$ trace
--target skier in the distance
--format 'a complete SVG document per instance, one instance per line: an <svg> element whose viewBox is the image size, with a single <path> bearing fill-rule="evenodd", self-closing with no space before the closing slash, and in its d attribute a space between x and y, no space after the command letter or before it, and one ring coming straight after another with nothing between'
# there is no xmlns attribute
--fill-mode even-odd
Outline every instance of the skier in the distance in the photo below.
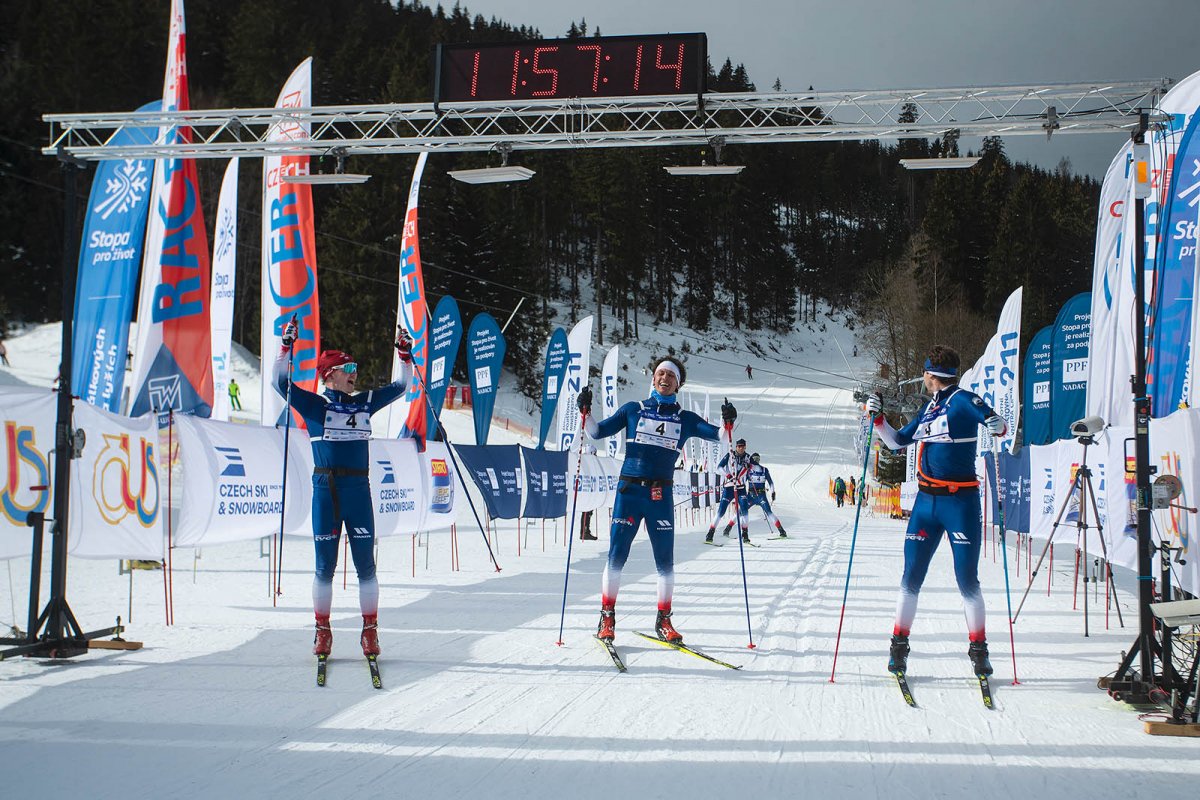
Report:
<svg viewBox="0 0 1200 800"><path fill-rule="evenodd" d="M722 439L722 430L706 422L697 414L682 409L675 395L686 379L685 367L679 360L668 356L659 361L653 372L649 399L625 403L610 417L599 422L591 415L592 393L586 386L577 397L577 405L584 417L584 431L593 439L609 437L622 430L626 432L626 454L620 473L616 499L612 513L609 553L602 580L602 607L596 638L611 641L615 638L615 606L623 567L627 560L633 540L644 519L650 540L658 574L658 598L655 631L661 640L681 644L684 638L672 625L674 517L672 489L674 466L683 444L692 436L716 442ZM722 418L727 424L736 419L736 409L727 403L722 406Z"/></svg>
<svg viewBox="0 0 1200 800"><path fill-rule="evenodd" d="M291 406L304 418L314 457L312 516L315 550L315 574L312 591L316 626L313 654L328 656L332 646L330 619L333 581L343 523L347 529L350 549L358 577L363 628L360 641L365 656L378 655L378 584L373 553L375 530L369 479L369 440L371 436L370 416L404 395L410 376L412 341L402 332L395 343L402 367L402 378L379 389L356 392L357 366L352 357L339 350L324 350L318 358L317 371L326 389L322 396L291 384ZM288 397L288 356L299 331L292 321L283 329L282 346L274 366L274 387L283 397Z"/></svg>
<svg viewBox="0 0 1200 800"><path fill-rule="evenodd" d="M969 636L968 654L977 675L992 675L985 632L985 608L977 573L982 539L979 486L974 467L978 425L983 425L996 437L1007 433L1007 423L976 395L958 386L959 355L950 347L934 346L925 359L924 386L933 396L913 421L896 432L882 415L882 400L877 394L867 399L866 410L871 415L879 438L890 448L899 449L916 442L918 493L905 537L903 573L890 652L889 672L905 672L909 647L909 634L916 612L918 596L932 558L944 534L950 539L957 584L964 603Z"/></svg>
<svg viewBox="0 0 1200 800"><path fill-rule="evenodd" d="M746 450L746 439L738 439L732 452L727 452L716 465L722 476L723 488L717 511L712 524L706 534L705 543L713 543L716 525L721 521L730 505L736 500L734 514L744 542L749 543L748 522L748 500L746 488L746 478L751 466L750 457ZM727 537L731 526L727 526L724 533Z"/></svg>
<svg viewBox="0 0 1200 800"><path fill-rule="evenodd" d="M767 497L767 486L770 485L770 500L774 501L776 494L775 485L768 469L761 464L760 454L754 452L750 457L750 465L747 475L747 506L758 506L763 512L768 523L776 529L780 538L787 538L787 533L780 521L773 512Z"/></svg>
<svg viewBox="0 0 1200 800"><path fill-rule="evenodd" d="M845 481L839 476L834 480L833 489L838 508L843 506L847 489Z"/></svg>

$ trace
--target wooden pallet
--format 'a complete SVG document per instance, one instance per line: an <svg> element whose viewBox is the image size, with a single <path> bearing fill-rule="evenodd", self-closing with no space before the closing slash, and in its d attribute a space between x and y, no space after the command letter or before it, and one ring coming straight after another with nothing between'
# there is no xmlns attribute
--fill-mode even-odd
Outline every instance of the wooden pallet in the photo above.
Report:
<svg viewBox="0 0 1200 800"><path fill-rule="evenodd" d="M120 650L137 650L143 648L143 642L129 641L121 639L109 640L98 640L89 640L87 643L89 649Z"/></svg>
<svg viewBox="0 0 1200 800"><path fill-rule="evenodd" d="M1162 721L1144 721L1144 728L1146 733L1153 735L1188 737L1200 737L1200 724L1192 723L1174 723Z"/></svg>

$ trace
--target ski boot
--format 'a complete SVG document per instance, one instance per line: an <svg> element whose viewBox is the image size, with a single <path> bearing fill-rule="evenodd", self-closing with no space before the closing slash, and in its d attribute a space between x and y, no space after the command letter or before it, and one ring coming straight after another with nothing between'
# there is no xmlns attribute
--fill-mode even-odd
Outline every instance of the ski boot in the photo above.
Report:
<svg viewBox="0 0 1200 800"><path fill-rule="evenodd" d="M705 539L705 543L713 543L714 539L714 530L710 529L707 533Z"/></svg>
<svg viewBox="0 0 1200 800"><path fill-rule="evenodd" d="M360 641L364 656L379 655L381 651L378 636L377 615L369 615L363 614L363 627Z"/></svg>
<svg viewBox="0 0 1200 800"><path fill-rule="evenodd" d="M599 538L597 536L589 531L586 530L581 533L580 539L586 541L592 540L596 540Z"/></svg>
<svg viewBox="0 0 1200 800"><path fill-rule="evenodd" d="M891 637L890 655L888 671L894 673L904 673L907 669L907 660L910 650L908 636L895 634Z"/></svg>
<svg viewBox="0 0 1200 800"><path fill-rule="evenodd" d="M331 653L332 645L332 633L330 625L330 620L328 615L316 615L316 626L314 639L313 654L320 656L327 656Z"/></svg>
<svg viewBox="0 0 1200 800"><path fill-rule="evenodd" d="M993 669L989 659L988 646L986 641L970 642L968 653L976 676L985 676L993 674Z"/></svg>
<svg viewBox="0 0 1200 800"><path fill-rule="evenodd" d="M683 644L683 637L673 626L671 620L671 611L664 611L660 609L657 613L655 629L658 638L666 642L678 644Z"/></svg>
<svg viewBox="0 0 1200 800"><path fill-rule="evenodd" d="M742 531L742 541L747 544L750 544L751 542L748 532L748 529L743 528Z"/></svg>
<svg viewBox="0 0 1200 800"><path fill-rule="evenodd" d="M779 538L788 538L788 534L781 524L777 523L776 526L779 536Z"/></svg>
<svg viewBox="0 0 1200 800"><path fill-rule="evenodd" d="M615 606L611 604L607 605L602 605L601 614L596 636L599 639L611 642L615 639Z"/></svg>
<svg viewBox="0 0 1200 800"><path fill-rule="evenodd" d="M730 537L730 532L733 526L732 521L725 526L723 530L723 537Z"/></svg>

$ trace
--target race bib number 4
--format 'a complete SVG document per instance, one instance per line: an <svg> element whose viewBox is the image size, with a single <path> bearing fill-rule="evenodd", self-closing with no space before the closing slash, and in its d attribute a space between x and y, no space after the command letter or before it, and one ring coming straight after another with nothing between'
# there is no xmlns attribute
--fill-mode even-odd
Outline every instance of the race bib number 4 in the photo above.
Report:
<svg viewBox="0 0 1200 800"><path fill-rule="evenodd" d="M954 441L949 432L949 421L943 413L930 419L920 422L913 436L914 440L918 440L929 443L942 443Z"/></svg>
<svg viewBox="0 0 1200 800"><path fill-rule="evenodd" d="M635 441L640 444L655 446L669 449L674 451L679 449L681 434L681 424L676 421L657 419L650 417L641 417L638 421L636 430Z"/></svg>
<svg viewBox="0 0 1200 800"><path fill-rule="evenodd" d="M328 441L345 441L370 439L371 435L371 428L370 417L366 407L331 404L327 407L325 414L323 440Z"/></svg>

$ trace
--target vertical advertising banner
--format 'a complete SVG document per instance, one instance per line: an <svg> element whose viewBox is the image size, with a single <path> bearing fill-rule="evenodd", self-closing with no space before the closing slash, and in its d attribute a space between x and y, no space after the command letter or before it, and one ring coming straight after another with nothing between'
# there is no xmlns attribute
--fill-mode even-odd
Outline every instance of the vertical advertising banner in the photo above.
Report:
<svg viewBox="0 0 1200 800"><path fill-rule="evenodd" d="M602 374L601 394L602 400L602 418L610 417L616 412L620 405L618 395L618 346L614 345L607 354L603 363ZM621 441L624 437L624 430L606 440L606 455L613 458L617 455Z"/></svg>
<svg viewBox="0 0 1200 800"><path fill-rule="evenodd" d="M556 328L550 338L547 348L545 358L541 404L541 416L539 430L538 449L543 449L551 424L554 420L558 397L563 384L568 360L568 336L562 328Z"/></svg>
<svg viewBox="0 0 1200 800"><path fill-rule="evenodd" d="M1051 401L1051 441L1070 438L1070 424L1083 417L1088 371L1091 295L1085 292L1077 295L1068 300L1058 314L1053 326Z"/></svg>
<svg viewBox="0 0 1200 800"><path fill-rule="evenodd" d="M1102 184L1097 224L1091 306L1092 338L1090 345L1089 374L1085 396L1085 416L1096 415L1113 424L1129 425L1133 423L1133 410L1128 378L1134 373L1133 358L1134 333L1132 252L1124 238L1133 230L1127 227L1126 207L1131 208L1131 142L1126 142L1110 165Z"/></svg>
<svg viewBox="0 0 1200 800"><path fill-rule="evenodd" d="M587 384L589 379L590 355L593 321L593 316L588 316L576 324L568 336L568 358L564 383L559 395L558 412L558 437L559 449L566 451L571 449L575 442L579 429L580 416L578 412L576 399L583 386Z"/></svg>
<svg viewBox="0 0 1200 800"><path fill-rule="evenodd" d="M294 315L298 326L298 338L294 345L292 379L299 387L315 392L318 388L317 363L321 342L314 213L310 185L283 182L284 176L309 174L310 158L306 156L267 156L263 161L260 351L262 371L261 396L261 424L268 426L282 425L285 401L275 389L271 377L275 360L280 350L283 329ZM295 69L283 87L274 107L285 110L311 107L311 58L307 58ZM278 142L304 141L310 137L309 124L285 119L271 131L267 141ZM293 425L304 428L303 418L293 412Z"/></svg>
<svg viewBox="0 0 1200 800"><path fill-rule="evenodd" d="M1027 349L1024 368L1025 379L1024 402L1024 419L1025 433L1023 442L1025 446L1048 444L1051 440L1051 389L1052 367L1052 337L1054 325L1043 328L1034 334Z"/></svg>
<svg viewBox="0 0 1200 800"><path fill-rule="evenodd" d="M125 377L126 354L129 346L129 323L133 312L134 290L145 234L153 165L149 159L124 159L99 162L90 193L79 259L74 320L74 341L72 359L72 390L86 402L119 413ZM112 145L147 144L158 138L144 129L120 130L111 141ZM142 107L137 111L159 111L162 101L155 101Z"/></svg>
<svg viewBox="0 0 1200 800"><path fill-rule="evenodd" d="M139 303L139 320L133 370L131 416L170 410L202 416L210 415L213 396L209 314L210 262L195 161L188 159L162 159L155 163ZM185 111L190 109L187 78L183 0L172 0L167 63L162 103L163 111ZM161 128L158 141L171 145L193 141L190 127Z"/></svg>
<svg viewBox="0 0 1200 800"><path fill-rule="evenodd" d="M214 235L213 271L210 307L214 387L213 420L228 421L231 409L229 394L230 367L236 272L237 208L239 158L230 159L223 179L218 207L216 227Z"/></svg>
<svg viewBox="0 0 1200 800"><path fill-rule="evenodd" d="M440 416L462 338L462 322L458 304L452 296L444 296L438 303L434 311L431 331L429 352L428 387L430 402L429 418L427 422L427 431L433 431L435 427L433 415L435 409Z"/></svg>
<svg viewBox="0 0 1200 800"><path fill-rule="evenodd" d="M984 353L971 372L972 380L978 383L979 389L975 390L994 411L1006 420L1008 427L1006 435L999 438L1000 450L1010 452L1015 438L1020 403L1019 384L1020 360L1019 352L1022 288L1018 287L1007 299L1001 313L997 327L997 332L990 341ZM981 425L979 436L979 453L991 452L993 437Z"/></svg>
<svg viewBox="0 0 1200 800"><path fill-rule="evenodd" d="M494 407L496 392L506 346L504 338L495 319L486 313L481 313L472 318L467 337L467 366L472 395L474 426L477 445L486 445Z"/></svg>
<svg viewBox="0 0 1200 800"><path fill-rule="evenodd" d="M1179 144L1166 197L1163 222L1159 239L1153 316L1154 324L1147 350L1153 353L1148 379L1154 405L1153 416L1161 417L1190 402L1188 371L1193 344L1193 299L1197 258L1197 226L1200 207L1200 137L1196 134L1200 125L1200 114L1193 113Z"/></svg>
<svg viewBox="0 0 1200 800"><path fill-rule="evenodd" d="M413 375L405 395L408 404L406 417L403 404L393 403L389 411L388 434L389 438L408 437L416 439L419 451L424 449L427 432L426 391L428 376L429 324L419 247L418 220L420 183L428 153L422 152L418 158L410 185L407 208L402 228L397 316L397 327L403 329L413 339L412 360ZM399 380L401 368L398 356L393 353L392 380Z"/></svg>
<svg viewBox="0 0 1200 800"><path fill-rule="evenodd" d="M1166 227L1170 188L1174 182L1176 155L1190 121L1200 105L1200 71L1176 83L1163 98L1156 111L1166 119L1153 126L1148 137L1150 148L1151 196L1145 201L1145 241L1133 244L1133 226L1126 227L1125 234L1132 246L1144 246L1147 302L1146 378L1148 391L1152 398L1152 417L1168 416L1177 406L1180 392L1171 391L1178 378L1175 373L1179 354L1186 351L1190 326L1180 329L1180 318L1172 315L1171 310L1178 302L1190 306L1190 291L1185 299L1179 295L1189 277L1179 272L1180 263L1170 264L1163 261L1167 251L1158 244L1173 234ZM1173 335L1175 339L1159 338L1158 331ZM1194 268L1194 261L1183 265L1184 273ZM1131 254L1128 268L1132 274L1133 260ZM1162 380L1170 382L1160 390L1159 384ZM1160 359L1166 362L1160 371ZM1167 275L1160 275L1160 270L1167 270Z"/></svg>

